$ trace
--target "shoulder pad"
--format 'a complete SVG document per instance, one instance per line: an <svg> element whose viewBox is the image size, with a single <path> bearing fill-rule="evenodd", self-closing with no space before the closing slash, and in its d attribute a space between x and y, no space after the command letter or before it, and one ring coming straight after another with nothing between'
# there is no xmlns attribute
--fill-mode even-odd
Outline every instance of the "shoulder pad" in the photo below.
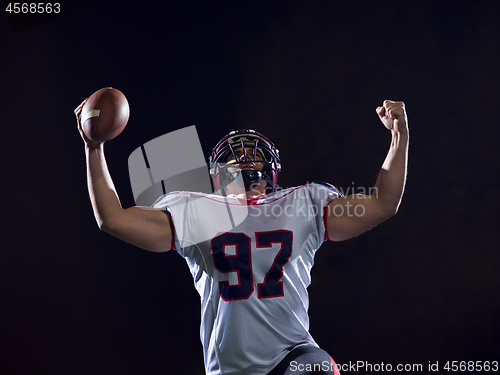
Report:
<svg viewBox="0 0 500 375"><path fill-rule="evenodd" d="M335 187L331 184L327 182L321 181L313 181L313 183L321 185L326 187L336 192L339 196L339 197L343 197L344 196L341 191L340 191Z"/></svg>

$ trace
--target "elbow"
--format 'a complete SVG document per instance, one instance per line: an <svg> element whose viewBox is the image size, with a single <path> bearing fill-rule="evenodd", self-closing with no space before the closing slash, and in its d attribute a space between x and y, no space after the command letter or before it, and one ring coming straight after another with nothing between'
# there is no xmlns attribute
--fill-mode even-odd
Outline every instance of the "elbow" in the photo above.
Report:
<svg viewBox="0 0 500 375"><path fill-rule="evenodd" d="M106 220L102 218L97 217L96 219L97 223L98 226L101 231L112 234L113 230L113 226L111 224L109 220Z"/></svg>
<svg viewBox="0 0 500 375"><path fill-rule="evenodd" d="M105 223L104 221L98 221L97 224L100 230L105 231L103 232L107 232L108 231L108 227Z"/></svg>
<svg viewBox="0 0 500 375"><path fill-rule="evenodd" d="M385 205L379 208L379 214L381 221L384 221L388 219L397 214L399 208L399 204L395 205Z"/></svg>
<svg viewBox="0 0 500 375"><path fill-rule="evenodd" d="M118 227L118 223L120 218L115 212L105 212L99 211L101 212L95 212L95 219L99 229L103 231L108 233L113 234L117 227Z"/></svg>
<svg viewBox="0 0 500 375"><path fill-rule="evenodd" d="M378 199L378 210L380 213L380 215L387 219L397 214L399 207L401 203L401 198L397 199L396 199L392 197L389 199Z"/></svg>
<svg viewBox="0 0 500 375"><path fill-rule="evenodd" d="M399 208L399 204L391 206L385 208L384 213L387 219L397 214Z"/></svg>
<svg viewBox="0 0 500 375"><path fill-rule="evenodd" d="M101 211L95 211L94 213L97 224L100 230L112 234L114 234L118 228L122 225L123 220L121 220L122 216L122 211L124 210L118 211L111 211L107 210L104 213L102 209Z"/></svg>
<svg viewBox="0 0 500 375"><path fill-rule="evenodd" d="M110 233L109 232L110 228L108 224L106 222L102 221L98 221L97 223L100 230L106 232Z"/></svg>

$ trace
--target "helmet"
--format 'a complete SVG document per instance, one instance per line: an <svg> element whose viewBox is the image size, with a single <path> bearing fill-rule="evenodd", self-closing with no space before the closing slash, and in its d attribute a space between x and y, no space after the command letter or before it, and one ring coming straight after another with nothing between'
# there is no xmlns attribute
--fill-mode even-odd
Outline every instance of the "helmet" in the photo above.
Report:
<svg viewBox="0 0 500 375"><path fill-rule="evenodd" d="M239 129L231 132L221 139L213 149L212 153L209 159L210 174L216 191L220 190L235 180L241 172L245 187L260 183L263 178L267 181L266 191L270 190L273 191L279 188L277 184L278 174L281 170L279 151L271 141L263 135L253 130L247 129ZM233 156L237 161L238 159L235 151L242 148L242 154L245 156L243 161L232 163L232 165L255 161L258 152L263 158L265 164L261 171L247 170L236 172L229 171L226 164L229 156ZM249 155L247 151L248 148L253 149Z"/></svg>

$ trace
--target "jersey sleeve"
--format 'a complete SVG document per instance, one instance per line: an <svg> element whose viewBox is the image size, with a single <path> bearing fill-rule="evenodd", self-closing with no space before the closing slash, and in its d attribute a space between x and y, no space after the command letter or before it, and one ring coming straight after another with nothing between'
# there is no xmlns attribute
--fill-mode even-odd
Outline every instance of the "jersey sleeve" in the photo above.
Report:
<svg viewBox="0 0 500 375"><path fill-rule="evenodd" d="M165 212L165 213L170 215L170 222L172 234L172 242L171 249L174 250L179 251L180 247L176 229L175 221L177 221L182 213L179 209L179 204L183 199L182 193L175 192L160 196L151 206Z"/></svg>
<svg viewBox="0 0 500 375"><path fill-rule="evenodd" d="M330 203L336 199L345 196L337 188L330 184L326 182L318 181L310 184L311 196L313 200L315 207L317 207L318 215L318 228L320 236L323 240L323 242L329 240L327 230L326 231L327 225L326 221L327 217L327 208Z"/></svg>

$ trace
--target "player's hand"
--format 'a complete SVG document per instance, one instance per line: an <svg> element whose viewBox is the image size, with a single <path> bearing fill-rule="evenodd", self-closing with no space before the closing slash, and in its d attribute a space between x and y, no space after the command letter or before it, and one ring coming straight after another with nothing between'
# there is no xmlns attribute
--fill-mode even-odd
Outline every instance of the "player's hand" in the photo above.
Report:
<svg viewBox="0 0 500 375"><path fill-rule="evenodd" d="M376 107L376 111L380 119L386 128L392 131L400 133L408 133L408 123L405 108L404 102L400 101L395 101L385 100L382 107Z"/></svg>
<svg viewBox="0 0 500 375"><path fill-rule="evenodd" d="M82 128L81 121L81 115L82 109L85 103L88 99L87 97L74 111L76 117L77 123L77 127L80 134L85 143L90 147L97 147L103 143L105 142L98 142L94 141L87 137L85 133Z"/></svg>

